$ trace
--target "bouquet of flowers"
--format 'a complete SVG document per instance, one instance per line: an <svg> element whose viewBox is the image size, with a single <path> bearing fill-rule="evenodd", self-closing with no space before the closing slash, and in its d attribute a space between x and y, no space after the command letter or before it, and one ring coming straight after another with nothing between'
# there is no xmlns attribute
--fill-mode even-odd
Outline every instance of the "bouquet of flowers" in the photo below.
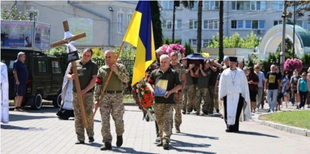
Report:
<svg viewBox="0 0 310 154"><path fill-rule="evenodd" d="M170 55L170 53L174 52L178 52L176 53L180 56L178 57L184 57L185 48L180 44L178 43L174 44L170 44L166 51L166 54Z"/></svg>
<svg viewBox="0 0 310 154"><path fill-rule="evenodd" d="M148 116L149 117L143 117L147 119L149 118L151 121L155 120L153 108L152 106L153 106L154 97L152 96L151 92L147 86L146 84L148 77L148 72L146 72L146 74L144 78L138 83L136 85L136 92L140 101L141 106L142 106L144 111L146 111L146 116Z"/></svg>
<svg viewBox="0 0 310 154"><path fill-rule="evenodd" d="M300 72L302 70L303 66L302 61L300 59L294 58L289 59L289 58L285 61L284 65L284 69L290 71L294 71L292 70L296 69Z"/></svg>

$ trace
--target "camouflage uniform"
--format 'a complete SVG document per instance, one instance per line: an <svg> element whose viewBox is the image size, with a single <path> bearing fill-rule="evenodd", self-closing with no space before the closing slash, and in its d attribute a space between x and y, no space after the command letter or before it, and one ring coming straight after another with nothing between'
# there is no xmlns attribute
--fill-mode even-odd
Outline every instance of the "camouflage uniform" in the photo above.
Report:
<svg viewBox="0 0 310 154"><path fill-rule="evenodd" d="M175 103L173 109L174 107L175 112L174 119L175 126L178 131L179 129L179 128L182 122L182 116L181 112L182 108L182 99L181 94L182 92L180 91L174 95L174 99ZM177 65L173 66L171 64L171 68L175 70L178 73L180 81L182 82L181 79L182 75L185 74L185 69L182 65L178 63Z"/></svg>
<svg viewBox="0 0 310 154"><path fill-rule="evenodd" d="M90 61L84 64L83 64L81 60L77 60L76 63L80 85L81 90L85 89L89 84L93 78L93 75L96 75L98 71L98 66L94 62ZM73 84L73 90L72 88L73 94L73 100L72 104L75 117L75 128L78 140L80 142L85 140L84 133L84 129L81 115L80 106L79 107L77 92L75 84ZM86 117L88 128L87 126L86 130L88 137L92 137L94 136L93 123L92 119L94 103L93 102L93 89L91 89L83 96L83 100ZM70 71L69 74L72 74L72 71L70 67Z"/></svg>
<svg viewBox="0 0 310 154"><path fill-rule="evenodd" d="M197 85L193 84L193 82L192 78L189 71L187 74L186 72L186 84L182 91L183 93L182 101L183 103L183 110L184 112L188 111L186 112L190 112L195 108L196 98L196 86Z"/></svg>
<svg viewBox="0 0 310 154"><path fill-rule="evenodd" d="M94 136L93 123L92 119L94 103L93 100L93 94L91 93L86 93L83 97L84 106L87 120L88 126L86 129L87 134L89 137L93 137ZM83 121L82 123L81 113L78 101L77 93L73 92L73 106L75 118L75 128L78 140L80 141L84 141L85 139L84 132Z"/></svg>
<svg viewBox="0 0 310 154"><path fill-rule="evenodd" d="M123 97L122 90L122 84L123 82L127 83L129 80L129 76L125 66L122 64L116 64L116 65L118 69L118 73L113 72L109 82L106 88L106 90L102 100L100 103L100 110L102 121L102 127L101 131L104 143L108 142L111 143L112 139L112 137L110 127L110 113L115 123L116 132L117 136L121 136L124 132L124 125L123 116L125 111L124 106L122 101ZM103 89L104 85L111 70L106 64L99 69L97 76L96 84L95 89L95 101L98 101Z"/></svg>
<svg viewBox="0 0 310 154"><path fill-rule="evenodd" d="M173 108L174 104L159 103L155 103L153 106L153 107L155 111L155 115L156 119L159 129L159 136L160 136L162 140L166 140L168 142L170 141L170 137L172 133L172 129L171 127L173 116Z"/></svg>
<svg viewBox="0 0 310 154"><path fill-rule="evenodd" d="M199 72L199 76L197 82L196 95L197 93L196 112L198 114L200 114L200 109L202 98L204 101L203 107L203 111L206 115L209 111L208 110L210 109L211 103L209 88L209 79L212 72L211 69L208 69L203 71L208 75L205 77L203 76L201 72ZM212 106L213 108L213 105Z"/></svg>
<svg viewBox="0 0 310 154"><path fill-rule="evenodd" d="M168 68L167 72L162 72L161 69L157 69L153 70L149 77L149 84L156 86L155 87L154 93L155 91L155 102L153 106L157 123L159 128L159 135L162 140L163 143L169 143L172 131L171 129L172 123L173 107L175 103L174 100L174 96L175 94L173 93L167 98L160 96L156 95L162 91L157 90L158 87L156 85L157 82L163 80L167 81L166 86L164 90L168 91L172 89L176 86L181 84L178 74L174 69Z"/></svg>

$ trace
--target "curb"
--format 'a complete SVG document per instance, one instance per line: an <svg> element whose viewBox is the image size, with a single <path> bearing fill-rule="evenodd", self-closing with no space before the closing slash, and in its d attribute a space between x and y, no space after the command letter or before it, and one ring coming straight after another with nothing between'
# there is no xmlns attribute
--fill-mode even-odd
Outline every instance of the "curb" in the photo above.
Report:
<svg viewBox="0 0 310 154"><path fill-rule="evenodd" d="M258 115L257 118L253 119L254 121L255 122L259 124L267 126L283 131L290 133L291 133L304 136L309 137L310 137L310 130L305 129L291 126L286 125L272 122L269 121L259 120L259 117L262 115Z"/></svg>

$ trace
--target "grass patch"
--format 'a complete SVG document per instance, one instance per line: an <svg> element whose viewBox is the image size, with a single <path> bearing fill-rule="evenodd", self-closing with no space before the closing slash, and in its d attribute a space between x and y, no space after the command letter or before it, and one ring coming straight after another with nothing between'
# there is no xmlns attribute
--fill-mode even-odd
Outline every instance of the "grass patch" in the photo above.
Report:
<svg viewBox="0 0 310 154"><path fill-rule="evenodd" d="M133 98L132 94L124 94L123 97L123 102L126 103L134 103L135 102Z"/></svg>
<svg viewBox="0 0 310 154"><path fill-rule="evenodd" d="M304 111L292 111L282 112L265 115L260 116L260 118L258 119L263 120L270 121L287 125L292 126L293 126L310 130L310 111L306 110Z"/></svg>

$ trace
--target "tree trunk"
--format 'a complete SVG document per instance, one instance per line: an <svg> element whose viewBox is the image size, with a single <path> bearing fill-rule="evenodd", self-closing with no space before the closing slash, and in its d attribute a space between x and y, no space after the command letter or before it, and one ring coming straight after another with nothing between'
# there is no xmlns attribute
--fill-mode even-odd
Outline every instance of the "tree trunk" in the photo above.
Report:
<svg viewBox="0 0 310 154"><path fill-rule="evenodd" d="M222 62L223 60L224 55L223 42L223 20L224 12L223 14L224 10L223 12L224 8L224 2L222 1L220 1L219 17L219 42L218 40L219 44L219 62ZM227 25L229 25L228 23Z"/></svg>
<svg viewBox="0 0 310 154"><path fill-rule="evenodd" d="M202 25L202 0L199 0L198 3L198 16L197 25L198 23L197 30L197 53L200 53L201 49L201 41L202 43L201 39Z"/></svg>

